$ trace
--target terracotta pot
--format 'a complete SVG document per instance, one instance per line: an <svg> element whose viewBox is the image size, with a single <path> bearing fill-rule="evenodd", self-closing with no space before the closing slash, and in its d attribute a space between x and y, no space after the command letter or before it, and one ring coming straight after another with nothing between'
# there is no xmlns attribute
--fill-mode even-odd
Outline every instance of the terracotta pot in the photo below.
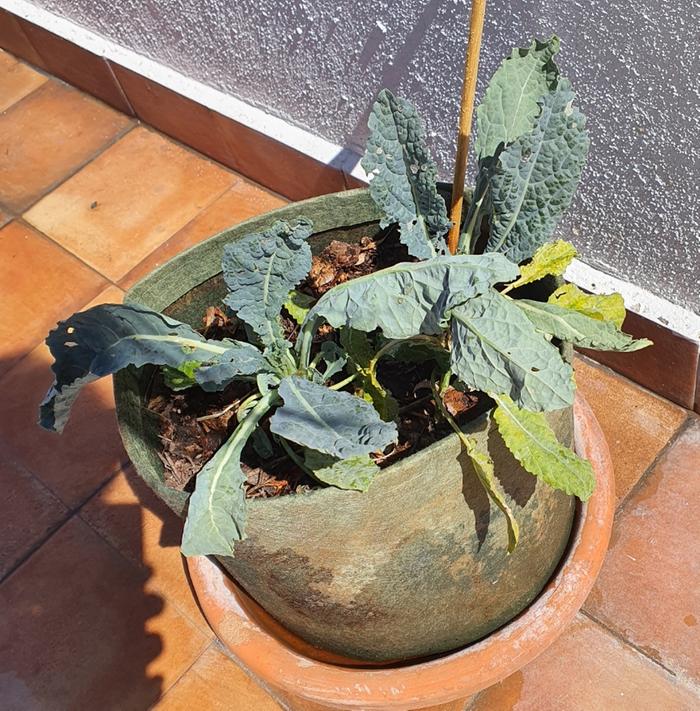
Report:
<svg viewBox="0 0 700 711"><path fill-rule="evenodd" d="M358 668L320 652L282 628L251 600L213 560L203 557L187 559L192 589L210 625L233 657L289 708L299 711L319 711L323 709L360 709L364 711L432 709L436 711L459 711L470 696L500 681L530 662L556 640L582 606L602 566L610 536L614 512L614 476L608 447L594 415L583 399L577 396L575 411L576 450L591 461L597 478L596 490L586 506L578 506L570 545L556 573L536 600L517 617L500 629L476 643L455 652L417 663L385 668Z"/></svg>
<svg viewBox="0 0 700 711"><path fill-rule="evenodd" d="M310 494L249 502L246 540L235 544L235 557L221 560L240 585L282 625L314 646L363 661L404 660L452 650L487 635L513 618L539 594L557 565L568 542L574 514L574 499L550 488L522 469L506 448L493 424L483 417L468 425L480 448L490 453L510 505L514 508L521 529L520 544L513 555L506 555L506 520L484 494L455 434L385 469L365 494L328 487ZM135 286L126 297L197 326L206 307L218 303L225 293L220 264L224 244L251 232L266 228L279 219L311 218L316 229L310 245L317 252L332 239L353 239L378 232L378 213L366 189L320 197L288 206L230 229L177 257ZM186 509L187 494L165 487L155 425L142 405L152 370L124 370L114 379L118 418L124 444L140 476L181 516ZM572 441L571 408L547 415L559 439L569 447ZM553 283L539 284L545 298Z"/></svg>

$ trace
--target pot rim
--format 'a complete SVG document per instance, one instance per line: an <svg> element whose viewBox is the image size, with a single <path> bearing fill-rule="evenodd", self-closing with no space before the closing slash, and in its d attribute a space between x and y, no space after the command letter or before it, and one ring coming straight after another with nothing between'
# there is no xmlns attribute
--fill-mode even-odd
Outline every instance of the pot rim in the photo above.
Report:
<svg viewBox="0 0 700 711"><path fill-rule="evenodd" d="M240 663L269 687L306 700L339 708L368 710L374 708L415 709L468 697L507 677L534 659L556 640L583 605L601 568L610 538L615 507L613 465L604 435L591 409L582 396L577 394L574 407L576 452L591 461L597 480L596 489L586 505L578 507L569 547L552 579L532 604L503 627L479 641L459 650L425 661L410 662L394 667L370 668L319 660L300 650L312 648L285 630L275 633L274 626L260 624L258 616L251 612L249 597L210 558L200 557L186 559L192 590L210 626L227 649Z"/></svg>

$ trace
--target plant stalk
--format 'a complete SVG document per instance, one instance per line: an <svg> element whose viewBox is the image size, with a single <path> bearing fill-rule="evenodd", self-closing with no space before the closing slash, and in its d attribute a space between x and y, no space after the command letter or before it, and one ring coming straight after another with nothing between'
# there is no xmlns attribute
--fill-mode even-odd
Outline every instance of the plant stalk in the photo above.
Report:
<svg viewBox="0 0 700 711"><path fill-rule="evenodd" d="M473 113L479 59L485 12L486 0L472 0L469 34L467 46L462 95L460 108L459 129L451 199L450 218L453 223L448 236L448 248L451 253L455 255L458 246L461 223L464 187Z"/></svg>

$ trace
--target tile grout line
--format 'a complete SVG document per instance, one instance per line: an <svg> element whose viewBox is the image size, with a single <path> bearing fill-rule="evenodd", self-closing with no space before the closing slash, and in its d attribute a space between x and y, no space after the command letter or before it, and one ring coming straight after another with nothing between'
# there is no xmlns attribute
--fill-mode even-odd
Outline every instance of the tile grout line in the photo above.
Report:
<svg viewBox="0 0 700 711"><path fill-rule="evenodd" d="M12 110L34 94L45 86L52 77L44 72L37 71L38 74L45 77L45 81L35 87L28 93L22 96L6 107L0 113L0 117ZM34 66L24 65L35 71ZM17 60L20 61L24 64L23 60Z"/></svg>
<svg viewBox="0 0 700 711"><path fill-rule="evenodd" d="M150 572L152 568L144 563L140 563L131 559L117 546L110 541L104 534L82 515L82 508L86 505L104 488L115 479L122 470L122 468L114 474L92 495L77 509L75 513L82 522L86 525L117 554L130 565L140 572ZM162 595L164 599L167 597L169 602L188 623L196 630L204 634L202 627L197 620L193 619L185 609L175 600L168 597L166 592L156 584L157 592ZM139 510L146 508L139 500ZM202 614L206 626L210 631L211 629ZM147 579L152 579L152 574ZM214 640L217 638L214 634Z"/></svg>
<svg viewBox="0 0 700 711"><path fill-rule="evenodd" d="M53 183L35 200L22 208L20 214L22 217L46 197L62 186L96 159L112 147L140 124L133 118L119 112L109 105L105 104L111 111L128 119L128 124L102 145L97 151L80 163L71 171ZM70 90L75 91L92 99L93 97L62 81ZM45 84L37 88L42 89Z"/></svg>
<svg viewBox="0 0 700 711"><path fill-rule="evenodd" d="M203 649L197 654L190 664L166 689L162 690L159 698L147 709L155 709L163 700L165 696L173 690L192 669L210 648L216 644L218 638L214 637L205 644Z"/></svg>
<svg viewBox="0 0 700 711"><path fill-rule="evenodd" d="M653 472L660 462L670 451L682 436L691 426L694 418L690 411L686 411L685 419L679 424L677 428L658 452L650 464L643 471L635 483L617 505L614 517L614 522L617 523L617 521L627 509L631 500L646 484Z"/></svg>
<svg viewBox="0 0 700 711"><path fill-rule="evenodd" d="M219 638L215 635L213 643L220 653L233 664L250 680L259 688L263 690L276 704L282 707L283 711L295 711L284 694L291 693L283 689L278 690L265 679L255 676L252 671L233 654Z"/></svg>
<svg viewBox="0 0 700 711"><path fill-rule="evenodd" d="M648 655L643 649L633 642L627 639L608 624L583 608L579 612L615 639L627 647L631 648L641 656L671 676L673 680L694 693L698 694L700 690L695 682L689 679L683 673L679 674L668 667L662 662Z"/></svg>
<svg viewBox="0 0 700 711"><path fill-rule="evenodd" d="M32 475L65 507L66 511L65 515L50 532L41 538L22 556L15 563L0 579L0 584L4 583L13 575L61 529L72 519L79 515L79 510L108 485L118 474L123 468L122 464L108 475L106 479L97 486L94 491L89 494L78 504L72 507L67 505L61 497L32 471L12 458L10 460L13 465L21 467L23 471Z"/></svg>
<svg viewBox="0 0 700 711"><path fill-rule="evenodd" d="M138 118L136 111L115 73L111 62L105 57L101 57L101 59L104 63L108 72L115 84L122 99L131 112L132 118Z"/></svg>

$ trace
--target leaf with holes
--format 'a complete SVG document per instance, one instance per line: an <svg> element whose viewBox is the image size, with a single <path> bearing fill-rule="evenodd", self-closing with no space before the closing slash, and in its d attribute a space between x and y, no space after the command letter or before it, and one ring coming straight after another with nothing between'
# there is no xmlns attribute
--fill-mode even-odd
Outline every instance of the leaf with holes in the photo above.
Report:
<svg viewBox="0 0 700 711"><path fill-rule="evenodd" d="M621 328L625 319L626 313L623 297L617 293L601 295L585 293L573 284L567 284L560 287L549 297L548 302L561 307L574 310L592 318L612 322L617 328Z"/></svg>
<svg viewBox="0 0 700 711"><path fill-rule="evenodd" d="M233 341L209 341L187 325L137 304L103 304L79 313L60 323L48 336L46 342L55 360L52 367L56 378L40 407L40 424L47 429L61 431L67 421L70 408L83 386L101 377L112 374L128 366L163 365L178 369L187 363L215 364L233 349L243 349L250 357L231 364L230 372L235 370L238 374L255 373L262 362L262 355L252 345Z"/></svg>

